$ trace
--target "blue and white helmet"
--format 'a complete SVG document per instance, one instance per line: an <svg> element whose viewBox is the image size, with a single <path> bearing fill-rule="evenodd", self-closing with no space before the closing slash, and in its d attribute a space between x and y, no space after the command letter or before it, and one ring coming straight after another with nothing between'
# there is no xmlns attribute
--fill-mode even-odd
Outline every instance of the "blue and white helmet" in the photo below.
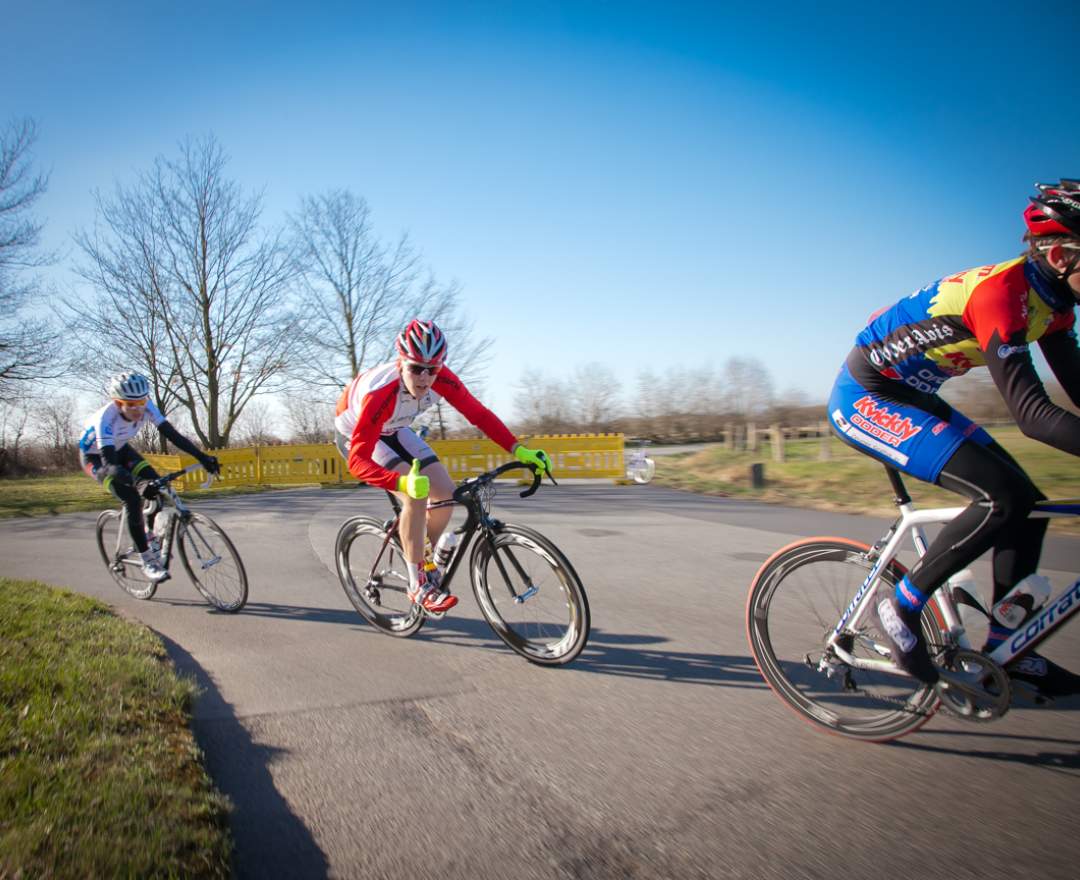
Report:
<svg viewBox="0 0 1080 880"><path fill-rule="evenodd" d="M109 388L110 396L115 400L140 400L150 397L150 386L146 377L136 372L124 372L114 376L110 382Z"/></svg>

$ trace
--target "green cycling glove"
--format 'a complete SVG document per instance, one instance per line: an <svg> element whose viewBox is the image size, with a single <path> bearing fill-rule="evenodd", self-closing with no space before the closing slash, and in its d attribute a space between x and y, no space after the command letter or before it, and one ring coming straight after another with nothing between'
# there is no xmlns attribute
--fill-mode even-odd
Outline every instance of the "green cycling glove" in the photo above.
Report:
<svg viewBox="0 0 1080 880"><path fill-rule="evenodd" d="M549 456L542 450L534 450L519 444L514 451L515 457L522 463L534 465L544 471L550 476L552 472L552 465Z"/></svg>
<svg viewBox="0 0 1080 880"><path fill-rule="evenodd" d="M429 493L429 477L419 474L420 464L418 459L414 459L410 472L399 477L396 489L414 499L425 499Z"/></svg>

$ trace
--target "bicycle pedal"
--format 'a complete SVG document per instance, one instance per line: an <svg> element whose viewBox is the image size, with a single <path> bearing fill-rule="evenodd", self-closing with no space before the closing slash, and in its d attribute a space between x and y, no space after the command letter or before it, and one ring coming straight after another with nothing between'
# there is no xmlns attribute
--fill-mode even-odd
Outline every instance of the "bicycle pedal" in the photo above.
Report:
<svg viewBox="0 0 1080 880"><path fill-rule="evenodd" d="M440 612L423 609L426 616L433 619L437 620L441 619L445 617L447 612L445 611Z"/></svg>

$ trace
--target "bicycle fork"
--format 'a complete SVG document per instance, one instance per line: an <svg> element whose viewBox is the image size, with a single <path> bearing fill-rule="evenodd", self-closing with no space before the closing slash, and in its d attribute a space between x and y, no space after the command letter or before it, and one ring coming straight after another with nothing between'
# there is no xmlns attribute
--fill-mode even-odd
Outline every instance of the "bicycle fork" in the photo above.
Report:
<svg viewBox="0 0 1080 880"><path fill-rule="evenodd" d="M494 559L514 604L523 604L540 591L508 546L505 550L507 555L522 581L527 587L525 591L519 594L514 587L513 581L497 551L493 538L489 535L487 539Z"/></svg>

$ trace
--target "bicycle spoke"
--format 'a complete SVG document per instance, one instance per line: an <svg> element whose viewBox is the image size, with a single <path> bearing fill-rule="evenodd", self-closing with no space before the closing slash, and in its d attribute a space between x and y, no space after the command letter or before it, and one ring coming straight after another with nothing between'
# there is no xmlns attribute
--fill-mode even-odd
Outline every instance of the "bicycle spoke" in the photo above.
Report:
<svg viewBox="0 0 1080 880"><path fill-rule="evenodd" d="M844 735L873 740L893 739L922 725L937 706L935 691L890 670L850 668L824 646L872 567L864 555L865 546L834 539L814 539L798 542L772 559L755 577L748 605L748 632L755 659L764 678L781 698L804 717ZM844 649L858 659L883 659L870 631L862 629L842 635ZM882 573L883 582L893 585L903 572L892 565ZM930 614L923 616L924 631L933 639L941 639Z"/></svg>
<svg viewBox="0 0 1080 880"><path fill-rule="evenodd" d="M242 562L231 542L220 527L210 518L198 513L192 513L187 521L181 524L177 538L181 557L190 577L198 590L210 603L220 610L230 612L238 611L247 601L247 578Z"/></svg>

